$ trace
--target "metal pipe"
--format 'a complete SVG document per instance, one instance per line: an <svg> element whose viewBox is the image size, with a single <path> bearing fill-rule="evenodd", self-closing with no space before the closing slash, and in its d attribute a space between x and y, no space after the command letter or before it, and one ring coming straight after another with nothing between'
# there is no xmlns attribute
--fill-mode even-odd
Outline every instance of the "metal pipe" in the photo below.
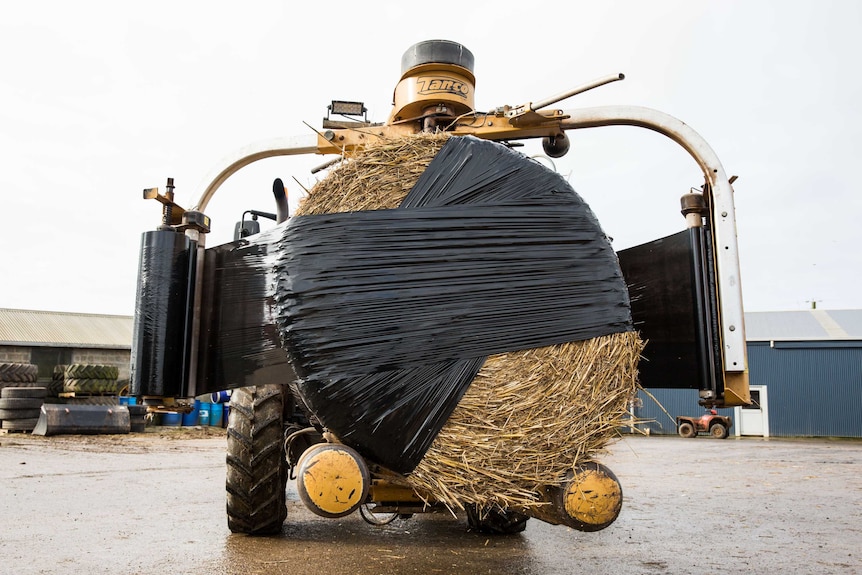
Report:
<svg viewBox="0 0 862 575"><path fill-rule="evenodd" d="M287 194L285 186L280 178L276 178L273 183L273 196L274 194L277 209L276 220L277 223L281 223L289 218L289 208Z"/></svg>
<svg viewBox="0 0 862 575"><path fill-rule="evenodd" d="M219 164L221 167L211 172L205 180L206 184L197 203L192 209L204 212L213 195L226 180L240 169L259 160L272 157L318 153L317 134L306 135L288 138L278 138L255 143L241 149L229 156Z"/></svg>
<svg viewBox="0 0 862 575"><path fill-rule="evenodd" d="M556 95L537 102L532 103L530 107L533 111L537 111L550 105L570 97L610 83L617 81L623 80L625 77L623 73L619 73L599 78L568 91Z"/></svg>
<svg viewBox="0 0 862 575"><path fill-rule="evenodd" d="M199 348L203 279L203 274L205 254L205 242L206 234L202 234L197 230L189 228L185 233L190 239L196 242L197 248L196 267L193 290L188 366L188 396L193 397L197 395L197 384L199 361Z"/></svg>
<svg viewBox="0 0 862 575"><path fill-rule="evenodd" d="M705 228L701 226L693 226L688 229L692 259L690 263L695 296L693 300L695 314L695 335L700 383L700 398L705 399L715 399L724 390L719 388L719 382L716 376L715 364L716 360L713 350L712 326L712 300L708 283L708 274L705 269L705 243L709 241L708 237L704 237Z"/></svg>
<svg viewBox="0 0 862 575"><path fill-rule="evenodd" d="M717 253L719 299L722 321L722 339L725 370L731 372L744 372L746 368L746 348L744 332L744 322L733 192L727 175L718 157L709 145L698 133L685 123L667 114L648 108L632 106L607 106L563 111L569 117L560 123L563 130L619 125L640 127L652 130L668 137L684 148L695 160L702 170L712 192L711 205Z"/></svg>

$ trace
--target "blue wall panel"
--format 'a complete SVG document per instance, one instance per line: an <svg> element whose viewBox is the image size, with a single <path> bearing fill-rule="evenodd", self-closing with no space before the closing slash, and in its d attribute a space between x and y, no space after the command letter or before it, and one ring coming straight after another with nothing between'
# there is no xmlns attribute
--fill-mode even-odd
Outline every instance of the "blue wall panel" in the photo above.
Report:
<svg viewBox="0 0 862 575"><path fill-rule="evenodd" d="M751 385L767 385L770 434L774 436L819 436L862 437L862 342L777 342L773 344L756 342L748 344Z"/></svg>
<svg viewBox="0 0 862 575"><path fill-rule="evenodd" d="M769 419L769 432L771 436L813 436L862 437L862 342L854 341L837 342L775 342L772 346L767 342L748 342L748 354L751 385L767 385ZM650 389L651 393L672 416L683 415L698 416L704 412L698 404L697 390ZM668 434L675 433L675 423L642 390L638 395L640 401L635 413L638 418L654 421L639 425L641 429L648 428L651 433ZM733 416L733 409L718 410L723 415Z"/></svg>

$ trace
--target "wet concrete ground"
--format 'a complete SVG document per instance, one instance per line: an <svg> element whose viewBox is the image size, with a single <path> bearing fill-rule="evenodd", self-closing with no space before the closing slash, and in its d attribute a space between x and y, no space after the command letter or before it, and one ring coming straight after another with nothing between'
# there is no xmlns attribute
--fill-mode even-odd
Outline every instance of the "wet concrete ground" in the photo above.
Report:
<svg viewBox="0 0 862 575"><path fill-rule="evenodd" d="M815 573L862 573L862 441L834 440L683 439L675 437L629 437L615 444L604 461L623 482L625 500L620 519L605 531L587 534L531 520L524 534L496 538L466 531L466 520L445 515L422 515L378 528L365 524L358 514L339 520L322 519L304 509L290 483L288 520L280 537L254 538L229 534L224 515L224 430L182 429L125 436L63 437L0 436L0 574L70 573L343 574L542 574Z"/></svg>

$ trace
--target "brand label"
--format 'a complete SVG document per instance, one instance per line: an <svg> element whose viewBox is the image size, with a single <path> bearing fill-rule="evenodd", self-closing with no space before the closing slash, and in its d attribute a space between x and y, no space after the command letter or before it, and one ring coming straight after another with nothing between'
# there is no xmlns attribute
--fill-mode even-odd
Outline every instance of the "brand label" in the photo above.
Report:
<svg viewBox="0 0 862 575"><path fill-rule="evenodd" d="M452 94L460 97L466 99L469 93L470 88L469 84L457 79L440 76L425 76L417 78L418 93L422 95L426 95L444 93Z"/></svg>

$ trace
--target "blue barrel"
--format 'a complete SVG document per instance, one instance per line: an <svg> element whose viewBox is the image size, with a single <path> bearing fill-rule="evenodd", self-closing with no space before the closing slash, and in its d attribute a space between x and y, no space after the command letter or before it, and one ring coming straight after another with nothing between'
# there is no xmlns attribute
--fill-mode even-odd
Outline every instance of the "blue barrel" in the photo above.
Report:
<svg viewBox="0 0 862 575"><path fill-rule="evenodd" d="M224 409L222 403L213 403L210 408L209 425L211 426L222 427L222 422Z"/></svg>
<svg viewBox="0 0 862 575"><path fill-rule="evenodd" d="M193 408L190 412L183 414L182 421L182 426L194 426L198 424L200 417L200 401L194 400Z"/></svg>
<svg viewBox="0 0 862 575"><path fill-rule="evenodd" d="M212 404L219 403L225 403L229 402L231 395L231 390L225 390L221 391L210 393L210 400Z"/></svg>
<svg viewBox="0 0 862 575"><path fill-rule="evenodd" d="M208 402L200 402L198 413L199 413L198 425L206 426L209 425L211 404Z"/></svg>
<svg viewBox="0 0 862 575"><path fill-rule="evenodd" d="M180 412L163 412L162 415L162 425L174 427L175 426L180 426L182 419Z"/></svg>

